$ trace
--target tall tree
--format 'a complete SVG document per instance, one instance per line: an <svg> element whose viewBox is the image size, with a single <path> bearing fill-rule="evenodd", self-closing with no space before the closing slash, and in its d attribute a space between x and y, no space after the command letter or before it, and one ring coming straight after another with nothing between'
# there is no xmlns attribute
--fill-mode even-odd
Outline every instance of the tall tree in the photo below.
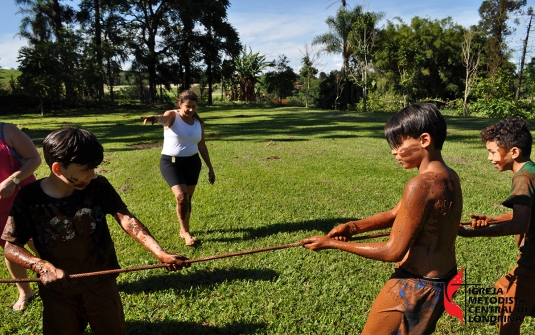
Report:
<svg viewBox="0 0 535 335"><path fill-rule="evenodd" d="M313 40L312 45L319 45L323 47L323 51L329 54L341 54L343 59L343 72L347 75L349 68L349 60L352 53L349 41L349 36L353 28L353 24L357 21L362 12L362 7L358 6L347 11L344 5L337 11L336 16L329 16L326 21L329 28L329 32L315 37Z"/></svg>
<svg viewBox="0 0 535 335"><path fill-rule="evenodd" d="M362 88L363 108L363 112L366 112L369 80L368 74L372 69L373 59L375 55L377 47L377 42L379 34L378 22L384 17L384 13L364 12L358 16L357 21L353 23L353 28L349 35L349 41L352 51L352 58L355 64L351 73L354 81Z"/></svg>
<svg viewBox="0 0 535 335"><path fill-rule="evenodd" d="M487 53L487 63L489 75L494 76L507 60L509 53L506 42L507 36L512 35L513 29L507 24L511 14L518 13L527 2L526 0L484 0L479 9L480 19L479 24L482 30L485 31L488 37Z"/></svg>
<svg viewBox="0 0 535 335"><path fill-rule="evenodd" d="M227 15L226 11L230 3L228 0L205 0L205 4L201 8L200 22L204 28L204 32L199 35L199 46L206 68L205 74L208 87L208 105L212 105L212 87L214 82L220 80L221 76L221 65L223 57L226 55L231 58L235 57L240 53L241 49L237 32L227 21Z"/></svg>
<svg viewBox="0 0 535 335"><path fill-rule="evenodd" d="M289 61L285 55L281 55L278 60L274 60L271 64L275 69L275 71L271 71L266 73L263 79L263 85L268 93L272 94L273 92L277 96L280 104L282 104L282 100L291 95L294 89L295 82L298 78L298 76L289 65L288 66Z"/></svg>
<svg viewBox="0 0 535 335"><path fill-rule="evenodd" d="M56 48L57 52L56 55L60 60L63 65L59 70L68 100L74 100L75 96L75 64L77 61L76 52L77 50L72 47L77 44L76 37L68 26L74 22L74 10L69 6L60 4L58 0L16 0L16 4L19 5L19 13L24 15L21 24L19 34L22 37L27 38L30 45L29 50L35 50L40 49L36 46L41 43L47 43L47 48ZM25 54L29 51L25 49ZM51 46L49 42L53 43Z"/></svg>
<svg viewBox="0 0 535 335"><path fill-rule="evenodd" d="M301 60L302 66L300 73L304 80L306 88L305 99L305 107L308 108L310 88L310 84L311 80L319 71L314 66L319 56L319 52L313 47L305 43L304 46L304 50L299 52L304 56Z"/></svg>
<svg viewBox="0 0 535 335"><path fill-rule="evenodd" d="M473 87L474 87L477 76L481 55L482 49L480 43L478 46L476 39L476 27L472 27L464 33L464 39L462 45L462 49L463 63L466 69L465 84L463 103L463 114L468 117L468 98Z"/></svg>
<svg viewBox="0 0 535 335"><path fill-rule="evenodd" d="M352 9L342 5L338 10L335 17L329 16L326 21L329 28L329 32L315 37L312 43L314 45L319 45L323 46L323 51L329 54L341 54L343 60L342 75L341 79L343 85L349 84L349 88L348 92L350 96L349 103L353 103L354 101L353 95L354 91L353 86L348 79L350 68L350 63L349 63L352 52L349 41L349 37L353 28L353 24L358 21L358 17L362 14L362 6L357 6Z"/></svg>
<svg viewBox="0 0 535 335"><path fill-rule="evenodd" d="M530 33L532 25L532 21L534 13L532 7L530 7L527 12L527 14L529 18L527 26L526 36L523 42L523 47L521 56L521 60L520 67L518 73L518 78L515 96L515 100L518 100L520 96L521 87L522 85L524 65L525 65L525 60Z"/></svg>

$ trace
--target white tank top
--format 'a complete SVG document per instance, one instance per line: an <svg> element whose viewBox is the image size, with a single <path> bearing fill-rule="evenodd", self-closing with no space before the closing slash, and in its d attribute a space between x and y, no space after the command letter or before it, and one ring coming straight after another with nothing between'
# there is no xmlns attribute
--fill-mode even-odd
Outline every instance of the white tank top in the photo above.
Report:
<svg viewBox="0 0 535 335"><path fill-rule="evenodd" d="M198 144L202 138L202 129L199 120L194 118L194 124L190 125L184 122L176 110L175 120L172 125L172 126L164 130L164 140L162 154L170 156L181 157L190 157L198 152Z"/></svg>

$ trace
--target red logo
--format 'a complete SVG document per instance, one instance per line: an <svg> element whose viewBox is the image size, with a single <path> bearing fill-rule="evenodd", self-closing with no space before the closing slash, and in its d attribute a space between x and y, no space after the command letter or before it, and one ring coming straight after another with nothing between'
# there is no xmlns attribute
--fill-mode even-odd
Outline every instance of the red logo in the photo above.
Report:
<svg viewBox="0 0 535 335"><path fill-rule="evenodd" d="M460 270L450 282L446 285L444 293L444 305L446 312L452 316L459 318L464 326L464 322L465 322L462 309L453 301L453 296L462 284L462 276L463 272L462 267Z"/></svg>

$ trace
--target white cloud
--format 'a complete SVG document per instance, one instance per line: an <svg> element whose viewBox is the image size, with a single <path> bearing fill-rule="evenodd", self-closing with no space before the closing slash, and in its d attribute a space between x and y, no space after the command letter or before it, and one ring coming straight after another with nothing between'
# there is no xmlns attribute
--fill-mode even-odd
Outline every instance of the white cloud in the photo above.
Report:
<svg viewBox="0 0 535 335"><path fill-rule="evenodd" d="M5 69L17 68L18 66L17 58L19 49L27 44L25 40L21 39L18 37L14 37L15 33L10 34L0 34L0 66Z"/></svg>

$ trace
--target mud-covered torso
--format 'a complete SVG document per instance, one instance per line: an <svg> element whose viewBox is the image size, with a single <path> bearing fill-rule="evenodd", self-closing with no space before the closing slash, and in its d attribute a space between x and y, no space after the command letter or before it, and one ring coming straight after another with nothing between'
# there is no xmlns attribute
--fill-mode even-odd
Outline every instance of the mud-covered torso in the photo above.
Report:
<svg viewBox="0 0 535 335"><path fill-rule="evenodd" d="M409 250L401 262L397 265L410 272L419 275L430 277L441 277L456 267L455 250L455 241L462 212L462 192L459 177L453 170L446 168L442 173L427 172L417 176L420 187L414 192L427 192L424 218L422 227L416 235Z"/></svg>
<svg viewBox="0 0 535 335"><path fill-rule="evenodd" d="M42 258L71 274L120 268L119 267L114 247L106 220L106 214L113 214L126 206L106 178L99 176L82 190L76 190L70 195L64 198L58 199L53 198L44 193L40 186L41 180L28 185L21 189L12 209L13 223L6 228L7 236L6 241L23 244L32 237L37 250ZM91 285L91 280L87 281L82 280L80 285Z"/></svg>

